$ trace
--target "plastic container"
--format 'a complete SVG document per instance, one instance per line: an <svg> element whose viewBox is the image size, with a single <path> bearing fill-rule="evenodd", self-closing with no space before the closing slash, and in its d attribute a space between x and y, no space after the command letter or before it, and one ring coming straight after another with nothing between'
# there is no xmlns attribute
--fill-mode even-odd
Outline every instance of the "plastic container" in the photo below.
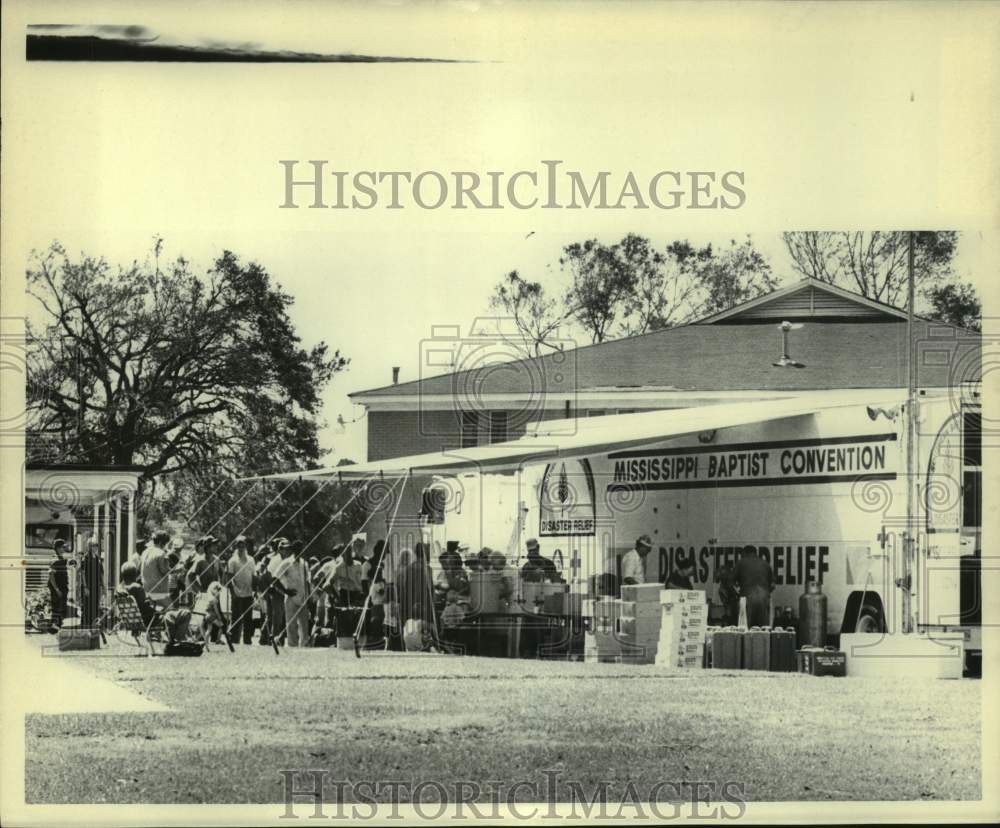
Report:
<svg viewBox="0 0 1000 828"><path fill-rule="evenodd" d="M827 628L827 597L822 594L820 585L816 582L810 582L799 600L799 615L798 642L800 647L816 647L823 648L826 644Z"/></svg>
<svg viewBox="0 0 1000 828"><path fill-rule="evenodd" d="M745 637L743 665L745 669L766 671L770 669L771 632L770 628L752 627L747 632Z"/></svg>
<svg viewBox="0 0 1000 828"><path fill-rule="evenodd" d="M720 629L714 632L712 640L712 667L720 669L738 669L742 668L744 636L745 631L732 627Z"/></svg>
<svg viewBox="0 0 1000 828"><path fill-rule="evenodd" d="M771 630L770 655L770 671L777 672L795 672L797 668L796 647L796 635L793 629L784 629L779 627Z"/></svg>
<svg viewBox="0 0 1000 828"><path fill-rule="evenodd" d="M496 613L500 611L500 599L503 577L502 573L496 572L469 572L471 614L476 615L484 613ZM537 595L532 592L531 599L532 606L530 610L534 611L534 599Z"/></svg>

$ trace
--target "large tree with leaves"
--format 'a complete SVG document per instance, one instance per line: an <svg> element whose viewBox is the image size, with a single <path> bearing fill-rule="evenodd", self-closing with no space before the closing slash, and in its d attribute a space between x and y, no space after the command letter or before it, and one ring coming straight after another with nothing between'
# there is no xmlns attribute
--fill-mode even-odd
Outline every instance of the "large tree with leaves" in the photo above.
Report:
<svg viewBox="0 0 1000 828"><path fill-rule="evenodd" d="M317 437L321 390L347 361L322 342L304 349L287 313L292 300L259 264L244 262L226 250L203 275L196 273L184 257L162 264L162 244L158 239L148 260L114 268L103 258L86 255L72 257L58 244L32 258L27 273L28 292L35 304L29 317L29 365L30 453L36 457L99 464L130 464L142 467L144 483L207 473L233 477L255 470L314 467L322 454Z"/></svg>

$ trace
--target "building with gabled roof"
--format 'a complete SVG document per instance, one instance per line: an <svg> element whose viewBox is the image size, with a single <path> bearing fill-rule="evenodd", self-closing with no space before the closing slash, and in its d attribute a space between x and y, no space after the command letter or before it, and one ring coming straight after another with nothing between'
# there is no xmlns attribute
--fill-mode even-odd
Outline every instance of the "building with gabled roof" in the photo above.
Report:
<svg viewBox="0 0 1000 828"><path fill-rule="evenodd" d="M457 371L357 392L349 397L367 410L367 457L369 461L509 440L523 435L530 424L537 421L776 398L817 390L906 388L908 383L907 312L815 279L806 279L690 324L515 361L492 363L483 355L493 341L487 338L438 338L432 343L437 352L452 348ZM912 328L918 388L956 387L980 381L980 333L917 317ZM776 366L783 353L782 322L793 323L787 334L789 355L802 367Z"/></svg>

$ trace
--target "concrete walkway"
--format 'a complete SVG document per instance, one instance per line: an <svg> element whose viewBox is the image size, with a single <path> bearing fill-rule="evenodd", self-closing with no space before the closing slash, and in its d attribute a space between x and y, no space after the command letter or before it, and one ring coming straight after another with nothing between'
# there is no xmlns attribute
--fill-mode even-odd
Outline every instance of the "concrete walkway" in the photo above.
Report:
<svg viewBox="0 0 1000 828"><path fill-rule="evenodd" d="M5 711L14 712L52 714L70 713L151 712L166 711L170 708L108 680L96 677L76 663L85 659L102 657L102 651L60 653L55 646L55 636L27 635L17 630L5 630L2 635L3 685L3 703Z"/></svg>

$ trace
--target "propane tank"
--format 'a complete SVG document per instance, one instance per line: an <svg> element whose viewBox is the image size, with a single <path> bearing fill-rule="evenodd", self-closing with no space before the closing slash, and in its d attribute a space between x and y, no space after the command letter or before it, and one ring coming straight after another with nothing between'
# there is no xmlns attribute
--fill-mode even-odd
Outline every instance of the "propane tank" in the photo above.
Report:
<svg viewBox="0 0 1000 828"><path fill-rule="evenodd" d="M809 582L799 600L799 618L798 647L814 646L823 648L826 644L827 622L827 597L822 594L820 583L815 582Z"/></svg>

